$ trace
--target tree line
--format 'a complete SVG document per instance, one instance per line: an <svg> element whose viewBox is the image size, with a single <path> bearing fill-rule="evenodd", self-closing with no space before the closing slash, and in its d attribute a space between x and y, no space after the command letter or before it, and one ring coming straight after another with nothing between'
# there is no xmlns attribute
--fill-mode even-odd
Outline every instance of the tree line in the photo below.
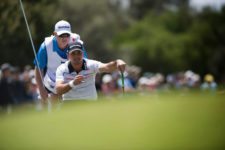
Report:
<svg viewBox="0 0 225 150"><path fill-rule="evenodd" d="M167 73L190 69L202 75L208 73L212 73L220 81L225 80L225 11L225 7L218 11L207 8L200 12L194 10L188 6L188 1L162 0L157 1L151 0L131 0L130 6L126 9L121 9L119 1L112 3L111 1L99 0L94 2L91 0L58 0L54 1L42 0L23 0L25 10L35 46L36 52L45 37L51 35L54 29L54 24L59 20L63 19L67 20L71 23L73 32L80 34L87 50L90 58L106 61L119 57L123 58L130 64L140 66L145 73L145 71ZM2 0L0 6L0 15L1 19L0 30L0 58L0 63L9 62L12 64L22 66L33 63L34 56L27 32L23 16L20 8L19 1L11 0Z"/></svg>

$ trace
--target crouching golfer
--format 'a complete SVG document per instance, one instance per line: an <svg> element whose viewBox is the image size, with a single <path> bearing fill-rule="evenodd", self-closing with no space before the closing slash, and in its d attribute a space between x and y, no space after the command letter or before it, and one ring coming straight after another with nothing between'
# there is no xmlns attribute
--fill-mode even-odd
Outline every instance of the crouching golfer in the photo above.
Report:
<svg viewBox="0 0 225 150"><path fill-rule="evenodd" d="M126 64L123 60L118 59L114 61L112 61L108 63L104 63L94 60L89 59L85 59L83 56L82 45L79 43L74 43L70 45L69 45L67 53L68 55L68 59L69 59L66 63L62 64L57 68L56 75L56 90L58 94L62 95L63 100L84 100L82 99L90 100L97 99L97 93L95 85L95 77L98 72L106 72L108 73L117 70L118 70L124 73Z"/></svg>

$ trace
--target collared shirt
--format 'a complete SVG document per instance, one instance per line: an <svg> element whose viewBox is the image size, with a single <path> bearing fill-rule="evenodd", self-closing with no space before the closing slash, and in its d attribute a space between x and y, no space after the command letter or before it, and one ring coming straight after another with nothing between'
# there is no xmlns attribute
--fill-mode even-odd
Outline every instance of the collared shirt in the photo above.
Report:
<svg viewBox="0 0 225 150"><path fill-rule="evenodd" d="M102 63L98 61L88 59L84 59L83 62L83 66L81 71L77 73L73 68L69 60L66 63L62 64L57 68L56 75L56 82L61 81L63 81L63 83L67 83L74 79L76 75L83 75L84 77L84 82L80 83L82 84L77 85L69 91L68 92L63 94L63 100L83 100L81 99L89 100L93 100L97 99L97 93L95 85L95 79L96 75L99 71L99 67Z"/></svg>

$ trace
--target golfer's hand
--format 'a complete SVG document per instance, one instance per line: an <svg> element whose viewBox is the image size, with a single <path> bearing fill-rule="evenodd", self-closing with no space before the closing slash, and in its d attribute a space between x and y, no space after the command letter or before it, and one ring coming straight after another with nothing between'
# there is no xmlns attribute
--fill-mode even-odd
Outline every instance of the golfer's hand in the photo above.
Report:
<svg viewBox="0 0 225 150"><path fill-rule="evenodd" d="M81 84L84 80L84 76L82 75L77 75L76 77L75 75L74 81L74 85L76 85Z"/></svg>
<svg viewBox="0 0 225 150"><path fill-rule="evenodd" d="M124 72L126 67L126 63L122 60L118 59L117 62L117 69L122 72Z"/></svg>

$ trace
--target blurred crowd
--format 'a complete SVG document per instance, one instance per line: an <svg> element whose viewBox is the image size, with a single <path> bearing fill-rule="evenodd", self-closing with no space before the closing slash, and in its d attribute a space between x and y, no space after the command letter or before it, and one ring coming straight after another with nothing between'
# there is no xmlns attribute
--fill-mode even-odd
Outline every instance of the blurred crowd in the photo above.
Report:
<svg viewBox="0 0 225 150"><path fill-rule="evenodd" d="M141 75L141 68L140 68L136 66L128 66L126 70L126 72L124 72L124 84L125 90L126 92L133 91L152 91L156 90L175 89L200 89L204 91L207 90L215 91L217 88L217 83L216 83L212 74L207 74L202 78L201 79L200 75L190 70L185 71L166 75L166 76L160 73L156 73L146 72ZM111 94L117 92L118 90L121 91L122 86L121 75L119 72L115 72L112 74L105 74L100 77L97 81L100 91L105 94Z"/></svg>
<svg viewBox="0 0 225 150"><path fill-rule="evenodd" d="M38 93L36 83L34 77L34 71L31 66L25 66L23 70L22 71L17 67L12 66L7 63L5 63L1 65L0 79L0 105L4 107L5 106L13 104L20 104L28 102L32 102L38 99Z"/></svg>
<svg viewBox="0 0 225 150"><path fill-rule="evenodd" d="M207 73L202 80L199 74L189 70L187 71L170 74L166 76L160 73L154 73L148 72L141 74L141 68L136 66L127 66L126 72L124 72L124 87L126 92L139 91L152 91L156 90L173 88L175 89L190 88L194 88L204 90L208 90L215 91L217 88L217 84L214 79L213 75ZM7 63L1 64L0 77L0 106L14 105L37 101L38 97L38 91L36 83L34 76L34 69L30 66L25 66L22 71L17 67L11 65ZM115 72L111 74L98 74L96 78L96 86L97 90L105 95L111 95L120 92L123 85L122 83L121 72Z"/></svg>

